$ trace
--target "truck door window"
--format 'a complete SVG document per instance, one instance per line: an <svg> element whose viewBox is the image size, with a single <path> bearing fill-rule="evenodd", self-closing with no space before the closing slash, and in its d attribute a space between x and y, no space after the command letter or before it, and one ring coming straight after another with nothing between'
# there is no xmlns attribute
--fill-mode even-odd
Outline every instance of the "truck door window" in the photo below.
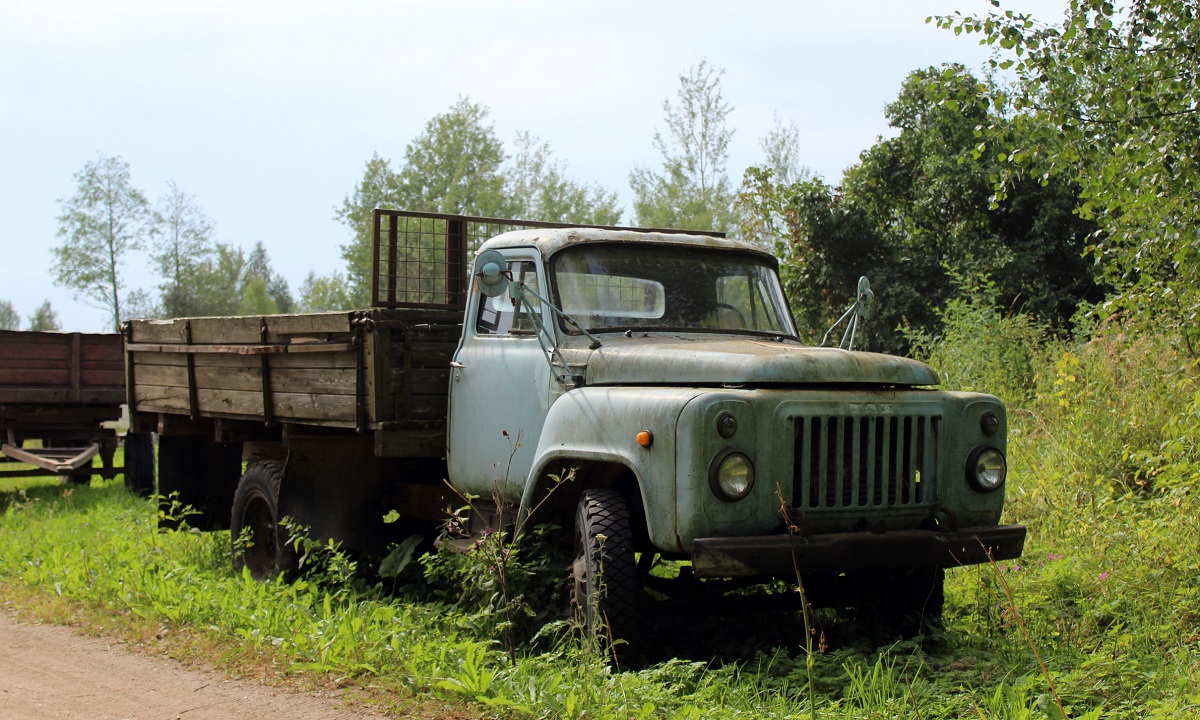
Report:
<svg viewBox="0 0 1200 720"><path fill-rule="evenodd" d="M481 298L476 324L476 333L486 335L532 335L535 331L535 327L529 316L529 303L533 304L533 311L538 311L536 299L530 298L520 303L515 303L507 292L499 296ZM510 261L506 266L512 274L513 280L521 282L540 292L537 281L536 264L531 261Z"/></svg>

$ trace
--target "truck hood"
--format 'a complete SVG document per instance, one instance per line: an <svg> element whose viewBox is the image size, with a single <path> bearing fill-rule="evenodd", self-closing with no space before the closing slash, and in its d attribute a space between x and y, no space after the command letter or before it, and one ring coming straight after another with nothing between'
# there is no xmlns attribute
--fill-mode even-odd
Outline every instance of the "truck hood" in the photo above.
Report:
<svg viewBox="0 0 1200 720"><path fill-rule="evenodd" d="M704 335L648 336L604 340L603 346L592 352L587 362L587 384L592 385L641 384L760 385L769 384L870 384L909 386L930 386L939 384L938 374L925 364L910 359L882 354L802 346L789 341L779 342L762 339Z"/></svg>

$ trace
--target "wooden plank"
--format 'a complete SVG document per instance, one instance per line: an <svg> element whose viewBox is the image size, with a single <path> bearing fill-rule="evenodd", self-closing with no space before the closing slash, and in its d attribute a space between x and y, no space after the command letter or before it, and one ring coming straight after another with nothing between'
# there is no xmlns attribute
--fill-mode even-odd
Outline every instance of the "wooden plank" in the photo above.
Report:
<svg viewBox="0 0 1200 720"><path fill-rule="evenodd" d="M153 365L161 365L177 367L186 367L186 356L179 353L169 353L139 352L129 354L133 364L138 367Z"/></svg>
<svg viewBox="0 0 1200 720"><path fill-rule="evenodd" d="M130 342L135 343L184 343L184 322L180 320L130 320Z"/></svg>
<svg viewBox="0 0 1200 720"><path fill-rule="evenodd" d="M350 311L337 311L325 313L314 313L295 315L279 315L267 317L268 328L271 335L303 335L307 334L348 332L351 330L350 321L354 313Z"/></svg>
<svg viewBox="0 0 1200 720"><path fill-rule="evenodd" d="M258 344L261 340L262 317L237 317L191 318L191 341L197 345L212 344L216 345L229 344Z"/></svg>
<svg viewBox="0 0 1200 720"><path fill-rule="evenodd" d="M134 393L135 398L135 410L143 411L181 412L186 414L188 410L188 392L186 387L173 387L145 384L140 379L136 381Z"/></svg>
<svg viewBox="0 0 1200 720"><path fill-rule="evenodd" d="M414 395L410 398L408 416L397 420L417 420L430 421L445 420L448 407L448 395L442 395Z"/></svg>
<svg viewBox="0 0 1200 720"><path fill-rule="evenodd" d="M183 388L187 388L187 379L186 368L182 366L148 365L137 363L134 367L135 379L134 377L135 386L146 384L152 385Z"/></svg>
<svg viewBox="0 0 1200 720"><path fill-rule="evenodd" d="M33 343L18 341L10 341L0 345L0 365L22 365L29 362L51 362L60 363L65 366L70 361L70 345L61 343Z"/></svg>
<svg viewBox="0 0 1200 720"><path fill-rule="evenodd" d="M263 355L303 354L316 353L336 353L354 349L355 345L351 342L315 342L313 343L278 344L195 344L191 345L167 343L139 343L131 344L126 348L130 352L196 354Z"/></svg>
<svg viewBox="0 0 1200 720"><path fill-rule="evenodd" d="M354 367L328 368L301 368L279 367L272 365L272 386L276 391L323 394L353 395L355 391L355 371ZM197 365L195 372L197 385L200 389L254 391L261 391L261 367L244 365L230 367ZM144 365L139 363L135 365L135 383L179 387L187 387L186 369L182 366L170 365Z"/></svg>
<svg viewBox="0 0 1200 720"><path fill-rule="evenodd" d="M414 342L411 349L411 363L413 368L437 368L448 367L456 348L456 344L446 343L436 343Z"/></svg>
<svg viewBox="0 0 1200 720"><path fill-rule="evenodd" d="M68 369L64 367L60 368L42 367L32 365L21 368L6 368L0 367L0 385L16 387L59 387L70 390L71 378Z"/></svg>
<svg viewBox="0 0 1200 720"><path fill-rule="evenodd" d="M278 393L272 393L272 409L275 420L283 422L323 419L354 422L356 406L354 396L295 393ZM203 414L218 413L246 418L263 418L262 396L260 392L221 390L200 390L198 394L199 408Z"/></svg>
<svg viewBox="0 0 1200 720"><path fill-rule="evenodd" d="M78 404L121 405L125 399L125 391L114 388L89 388L76 391L63 387L48 387L46 388L0 388L0 404Z"/></svg>
<svg viewBox="0 0 1200 720"><path fill-rule="evenodd" d="M121 336L114 334L103 335L81 334L81 357L85 364L89 362L121 362L123 355L123 346Z"/></svg>
<svg viewBox="0 0 1200 720"><path fill-rule="evenodd" d="M446 369L431 369L415 368L411 371L412 381L412 395L448 395L451 370L447 367ZM391 374L392 383L396 387L400 387L404 381L404 374L402 370L393 370Z"/></svg>
<svg viewBox="0 0 1200 720"><path fill-rule="evenodd" d="M295 369L343 369L355 367L355 354L351 352L338 352L336 353L309 353L274 355L270 357L272 370ZM259 367L258 357L213 354L196 356L196 367L232 368L247 367Z"/></svg>
<svg viewBox="0 0 1200 720"><path fill-rule="evenodd" d="M81 373L81 388L124 388L125 382L123 367L119 366L111 369L94 369L84 368Z"/></svg>

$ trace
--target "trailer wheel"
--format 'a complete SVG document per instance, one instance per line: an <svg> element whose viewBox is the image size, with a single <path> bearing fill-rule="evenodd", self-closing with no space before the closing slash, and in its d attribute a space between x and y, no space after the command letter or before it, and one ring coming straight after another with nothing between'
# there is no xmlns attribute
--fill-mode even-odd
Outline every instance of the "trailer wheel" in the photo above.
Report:
<svg viewBox="0 0 1200 720"><path fill-rule="evenodd" d="M637 633L640 591L637 576L630 517L624 497L615 490L591 489L583 493L577 507L575 557L572 567L573 587L573 602L579 610L587 632L598 637L625 641L617 655L623 655L631 648Z"/></svg>
<svg viewBox="0 0 1200 720"><path fill-rule="evenodd" d="M239 482L234 496L230 528L233 546L233 566L238 573L246 567L256 580L267 580L295 570L295 555L289 546L286 530L279 525L279 499L284 470L283 464L277 461L263 461L250 464Z"/></svg>
<svg viewBox="0 0 1200 720"><path fill-rule="evenodd" d="M150 433L142 432L129 432L125 434L124 444L125 452L124 463L125 467L124 472L125 486L128 491L143 497L147 497L155 491L155 469L153 439Z"/></svg>

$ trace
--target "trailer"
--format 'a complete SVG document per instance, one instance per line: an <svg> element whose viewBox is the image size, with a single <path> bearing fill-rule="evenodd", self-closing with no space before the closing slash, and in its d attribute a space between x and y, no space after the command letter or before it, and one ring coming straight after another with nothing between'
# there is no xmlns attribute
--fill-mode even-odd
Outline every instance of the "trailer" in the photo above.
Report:
<svg viewBox="0 0 1200 720"><path fill-rule="evenodd" d="M145 493L153 488L153 452L150 435L126 436L126 465L120 468L113 463L119 440L111 424L120 418L125 397L125 379L122 340L119 334L0 331L0 434L4 435L0 450L5 464L24 463L33 468L0 468L0 476L56 475L73 482L88 482L94 473L109 480L122 471L130 488ZM93 467L97 457L101 466Z"/></svg>

